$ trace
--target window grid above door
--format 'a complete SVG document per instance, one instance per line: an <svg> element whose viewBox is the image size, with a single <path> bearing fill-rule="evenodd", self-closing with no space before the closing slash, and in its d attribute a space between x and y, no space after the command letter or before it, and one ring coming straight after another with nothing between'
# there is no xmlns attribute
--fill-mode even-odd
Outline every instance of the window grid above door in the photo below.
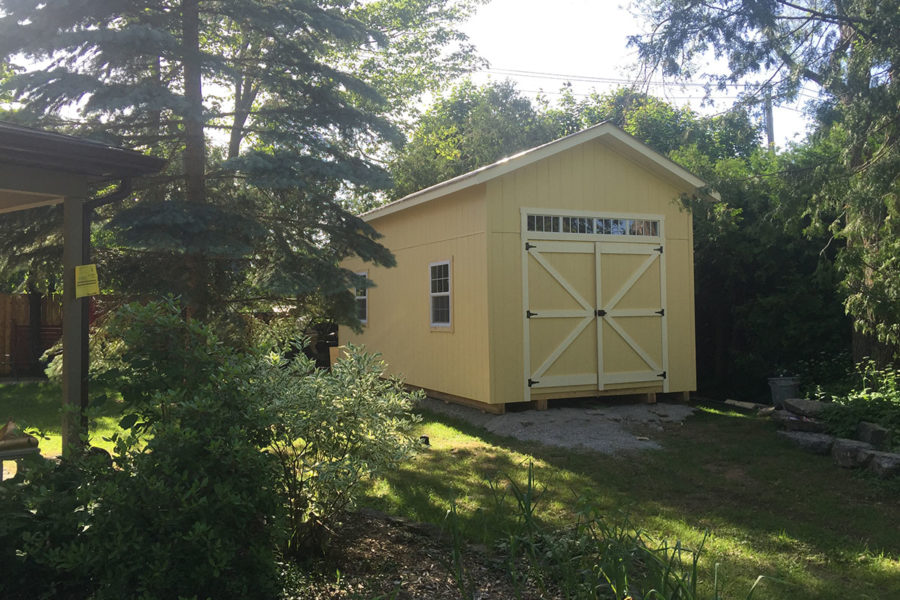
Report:
<svg viewBox="0 0 900 600"><path fill-rule="evenodd" d="M577 234L588 236L615 236L645 238L656 238L660 236L660 221L656 219L608 217L599 217L587 215L573 215L529 214L526 220L527 231L540 233Z"/></svg>

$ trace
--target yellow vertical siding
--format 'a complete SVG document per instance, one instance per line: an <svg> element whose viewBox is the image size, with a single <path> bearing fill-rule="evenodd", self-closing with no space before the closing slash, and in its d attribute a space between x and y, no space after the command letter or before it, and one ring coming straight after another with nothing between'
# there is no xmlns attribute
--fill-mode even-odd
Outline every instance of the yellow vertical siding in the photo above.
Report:
<svg viewBox="0 0 900 600"><path fill-rule="evenodd" d="M593 212L664 214L669 373L669 391L686 391L695 389L692 239L690 214L682 209L676 199L683 190L604 144L601 140L593 140L486 182L486 199L488 230L488 256L487 273L489 297L488 310L490 331L491 401L497 403L522 401L524 397L522 286L521 207L578 210Z"/></svg>
<svg viewBox="0 0 900 600"><path fill-rule="evenodd" d="M392 269L374 268L358 260L347 260L343 266L356 272L366 271L377 287L370 288L368 295L368 323L361 334L342 326L339 331L340 342L363 345L382 354L391 372L402 376L410 384L484 402L490 402L490 365L488 351L486 216L484 202L484 186L475 186L464 191L370 221L384 237L380 241L394 253L398 265ZM451 260L451 329L430 327L429 263Z"/></svg>
<svg viewBox="0 0 900 600"><path fill-rule="evenodd" d="M342 343L362 344L383 354L391 372L404 376L409 383L442 392L491 404L524 401L528 365L524 364L521 215L522 207L606 213L649 214L664 216L666 319L669 392L695 390L693 263L691 217L676 200L681 192L688 191L686 183L673 183L673 176L639 155L633 160L600 138L584 143L454 193L373 218L370 223L385 236L382 241L396 255L397 268L382 269L351 260L344 265L355 271L365 271L376 286L368 292L368 324L359 335L342 326L339 334ZM452 327L449 331L430 327L429 262L452 260ZM659 339L661 321L635 325L633 333L641 345L651 346L650 339ZM639 369L640 363L622 352L619 358L624 370ZM627 384L612 384L606 389L635 389ZM642 384L650 391L663 386L653 382ZM661 360L659 347L651 353L654 361ZM658 268L646 280L659 279ZM633 291L637 293L649 284L642 282ZM590 331L582 342L589 345Z"/></svg>

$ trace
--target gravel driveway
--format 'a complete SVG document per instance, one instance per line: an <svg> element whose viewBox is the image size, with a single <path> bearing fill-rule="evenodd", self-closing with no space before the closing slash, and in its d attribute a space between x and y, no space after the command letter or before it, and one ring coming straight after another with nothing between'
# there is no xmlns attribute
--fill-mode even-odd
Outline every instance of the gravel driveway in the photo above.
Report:
<svg viewBox="0 0 900 600"><path fill-rule="evenodd" d="M487 414L475 409L426 398L422 406L429 410L461 419L499 435L509 436L525 441L536 441L544 444L568 448L582 448L609 454L626 451L661 448L660 444L652 439L654 431L662 431L665 424L678 424L695 411L693 407L681 404L665 403L650 404L624 403L612 400L606 401L591 400L583 402L577 406L552 407L545 411L530 410L510 411L502 415Z"/></svg>

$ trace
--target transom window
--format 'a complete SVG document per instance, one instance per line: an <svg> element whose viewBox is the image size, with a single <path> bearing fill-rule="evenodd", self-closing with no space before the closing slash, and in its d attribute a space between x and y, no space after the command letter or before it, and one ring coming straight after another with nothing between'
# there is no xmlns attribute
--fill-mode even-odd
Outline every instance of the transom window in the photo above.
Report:
<svg viewBox="0 0 900 600"><path fill-rule="evenodd" d="M451 285L450 264L449 260L429 264L430 286L430 301L431 327L449 327L451 323Z"/></svg>
<svg viewBox="0 0 900 600"><path fill-rule="evenodd" d="M357 317L361 323L366 324L367 322L367 287L362 287L360 288L356 288L355 293L355 297L357 313ZM357 273L360 277L367 278L367 273Z"/></svg>
<svg viewBox="0 0 900 600"><path fill-rule="evenodd" d="M601 218L585 216L543 215L527 215L527 230L534 232L561 233L570 233L594 235L637 236L648 237L659 237L659 220L623 218Z"/></svg>

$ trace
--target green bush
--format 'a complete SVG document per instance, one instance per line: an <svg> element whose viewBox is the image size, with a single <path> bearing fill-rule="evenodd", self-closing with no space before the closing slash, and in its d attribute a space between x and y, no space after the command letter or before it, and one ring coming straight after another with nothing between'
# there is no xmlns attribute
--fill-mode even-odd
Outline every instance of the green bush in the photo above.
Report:
<svg viewBox="0 0 900 600"><path fill-rule="evenodd" d="M253 430L259 417L253 414L253 403L232 386L210 386L171 404L166 418L149 427L146 445L122 442L123 451L117 454L115 469L102 479L95 496L97 505L88 538L93 558L88 567L98 575L97 598L147 597L152 598L274 598L278 593L275 557L276 531L274 524L280 509L272 459L255 444ZM157 399L166 402L164 393Z"/></svg>
<svg viewBox="0 0 900 600"><path fill-rule="evenodd" d="M184 321L174 301L127 306L111 317L95 340L96 376L106 384L121 391L127 409L120 425L129 432L117 437L114 461L90 455L67 460L58 468L42 468L10 485L4 483L0 494L19 518L0 531L2 545L26 580L37 581L46 597L131 598L273 598L279 593L275 555L279 499L273 458L265 449L270 423L255 396L246 393L245 383L253 376L253 356L241 355L222 345L208 328L195 321Z"/></svg>
<svg viewBox="0 0 900 600"><path fill-rule="evenodd" d="M384 364L355 348L329 372L322 371L286 341L285 331L262 331L240 351L221 342L208 326L184 319L176 302L168 301L126 306L108 318L92 342L94 380L122 394L125 408L113 458L88 454L57 465L38 465L28 476L0 484L0 556L4 575L0 585L39 598L271 598L278 595L277 551L298 554L323 540L342 512L354 504L362 480L407 458L416 446L411 432L417 421L410 411L415 395L406 393L399 382L383 378Z"/></svg>
<svg viewBox="0 0 900 600"><path fill-rule="evenodd" d="M0 483L0 561L0 592L5 597L17 598L26 596L37 599L89 597L92 589L91 575L84 567L85 552L84 535L90 526L93 489L91 484L92 462L98 460L95 456L90 460L65 461L57 465L50 461L35 461L29 464L28 480L19 472L14 478Z"/></svg>
<svg viewBox="0 0 900 600"><path fill-rule="evenodd" d="M850 391L830 396L831 404L826 407L823 417L832 433L842 437L855 437L858 425L863 421L873 422L891 430L894 446L900 446L900 370L889 367L879 368L874 361L865 361L857 365L851 380Z"/></svg>
<svg viewBox="0 0 900 600"><path fill-rule="evenodd" d="M126 412L133 412L149 422L165 418L168 407L190 398L195 391L211 386L227 387L229 377L233 384L246 378L250 368L247 357L225 345L208 326L196 320L186 320L178 303L171 298L163 301L124 305L109 316L91 336L91 375L93 381L120 393L126 405Z"/></svg>
<svg viewBox="0 0 900 600"><path fill-rule="evenodd" d="M270 353L252 384L252 392L262 398L270 415L272 426L271 452L279 461L279 481L286 504L288 523L288 551L294 554L323 543L327 534L341 514L356 502L362 480L396 465L410 456L418 444L412 434L418 419L410 410L417 395L406 392L399 381L383 377L384 365L376 356L366 354L358 348L350 347L345 357L336 363L330 372L315 369L315 363L300 353L290 359L285 354Z"/></svg>

